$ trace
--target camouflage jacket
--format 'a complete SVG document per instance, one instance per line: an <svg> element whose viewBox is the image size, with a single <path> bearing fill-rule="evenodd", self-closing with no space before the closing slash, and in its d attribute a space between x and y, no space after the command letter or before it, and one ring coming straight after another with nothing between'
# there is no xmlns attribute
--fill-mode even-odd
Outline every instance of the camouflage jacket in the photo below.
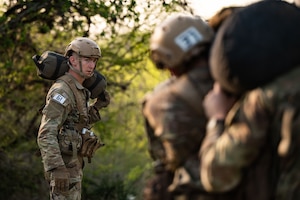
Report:
<svg viewBox="0 0 300 200"><path fill-rule="evenodd" d="M236 200L240 199L247 200L269 200L300 199L300 135L299 136L300 126L299 112L300 110L300 87L299 83L300 69L296 69L278 78L267 85L248 92L236 103L228 114L225 121L224 130L209 128L200 152L201 164L200 173L203 186L207 191L214 192L228 192L232 193L231 199Z"/></svg>
<svg viewBox="0 0 300 200"><path fill-rule="evenodd" d="M181 170L188 171L188 176L190 181L199 180L199 161L197 156L200 145L204 136L206 123L207 121L202 108L202 101L207 92L212 88L213 82L207 66L201 68L197 68L178 78L173 77L169 80L161 84L151 93L146 95L142 110L146 123L146 128L149 144L149 151L153 160L162 164L166 170L171 171L176 173ZM170 189L175 190L180 184L177 179Z"/></svg>
<svg viewBox="0 0 300 200"><path fill-rule="evenodd" d="M89 96L89 92L69 74L63 76L65 76L75 84L77 91L81 99L77 100L72 90L66 82L59 79L53 84L48 93L46 99L46 104L42 111L42 118L38 134L37 142L40 149L44 166L44 170L47 172L60 166L67 165L73 157L78 155L74 155L74 149L77 152L81 147L81 135L80 137L81 130L78 130L78 125L81 124L89 129L90 124L100 120L100 116L96 108L88 106ZM79 112L77 103L80 103L82 108L82 113Z"/></svg>

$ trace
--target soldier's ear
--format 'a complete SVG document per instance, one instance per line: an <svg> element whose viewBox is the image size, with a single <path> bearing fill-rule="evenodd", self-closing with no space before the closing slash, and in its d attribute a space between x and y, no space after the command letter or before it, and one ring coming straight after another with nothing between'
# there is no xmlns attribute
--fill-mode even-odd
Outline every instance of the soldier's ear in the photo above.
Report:
<svg viewBox="0 0 300 200"><path fill-rule="evenodd" d="M69 58L70 64L73 66L75 64L76 58L74 55L71 55Z"/></svg>

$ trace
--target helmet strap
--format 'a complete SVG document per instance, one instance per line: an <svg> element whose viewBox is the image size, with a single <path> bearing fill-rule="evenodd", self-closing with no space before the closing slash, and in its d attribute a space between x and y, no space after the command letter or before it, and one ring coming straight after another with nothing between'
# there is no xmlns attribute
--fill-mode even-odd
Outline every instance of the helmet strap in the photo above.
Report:
<svg viewBox="0 0 300 200"><path fill-rule="evenodd" d="M73 67L69 61L67 63L71 70L73 71L85 79L89 78L91 77L86 75L81 71L83 70L79 70ZM80 64L81 66L81 62L80 60Z"/></svg>
<svg viewBox="0 0 300 200"><path fill-rule="evenodd" d="M80 51L78 54L79 65L80 67L80 72L82 72L82 64L81 60ZM83 74L84 73L82 73L82 74Z"/></svg>
<svg viewBox="0 0 300 200"><path fill-rule="evenodd" d="M73 67L71 63L68 61L67 63L71 70L78 74L79 75L83 78L86 79L90 78L93 74L90 76L85 75L82 70L82 62L80 54L80 52L76 55L79 57L77 57L79 61L79 64L80 70L77 69Z"/></svg>
<svg viewBox="0 0 300 200"><path fill-rule="evenodd" d="M93 74L89 76L85 75L82 70L82 62L80 54L80 53L79 51L78 55L80 70L80 71L79 75L83 77L85 79L87 79L91 77L92 76L93 76L94 72Z"/></svg>

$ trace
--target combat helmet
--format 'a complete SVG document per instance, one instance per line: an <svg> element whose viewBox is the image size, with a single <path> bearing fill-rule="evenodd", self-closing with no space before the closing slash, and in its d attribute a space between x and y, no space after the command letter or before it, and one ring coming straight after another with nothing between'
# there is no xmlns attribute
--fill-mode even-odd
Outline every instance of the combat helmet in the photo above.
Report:
<svg viewBox="0 0 300 200"><path fill-rule="evenodd" d="M101 50L97 44L92 40L88 38L84 37L77 37L66 47L65 51L65 55L66 57L70 56L70 52L74 52L81 56L86 57L96 58L100 58L101 56Z"/></svg>
<svg viewBox="0 0 300 200"><path fill-rule="evenodd" d="M151 60L155 63L156 67L161 69L166 68L170 69L179 67L191 58L198 55L205 50L207 44L211 43L214 37L214 33L210 26L198 16L194 16L185 14L176 13L168 17L159 25L155 28L153 33L150 39L150 56Z"/></svg>
<svg viewBox="0 0 300 200"><path fill-rule="evenodd" d="M81 57L95 58L98 59L101 57L101 50L97 44L92 40L88 38L84 37L77 37L66 47L65 52L65 57L69 57L73 51L79 55L79 60L80 70L77 69L72 66L69 61L67 63L71 70L72 70L81 76L86 79L89 78L90 78L90 76L86 76L82 71L82 68Z"/></svg>

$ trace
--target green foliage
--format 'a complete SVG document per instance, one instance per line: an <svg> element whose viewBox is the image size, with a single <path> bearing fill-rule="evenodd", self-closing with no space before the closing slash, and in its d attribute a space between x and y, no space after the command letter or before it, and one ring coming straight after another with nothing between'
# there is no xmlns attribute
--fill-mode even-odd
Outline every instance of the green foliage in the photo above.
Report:
<svg viewBox="0 0 300 200"><path fill-rule="evenodd" d="M0 100L0 175L2 179L0 184L1 198L10 199L48 199L48 188L43 176L41 158L37 155L38 149L36 139L41 116L38 111L44 103L46 93L52 82L38 78L32 56L48 50L64 53L65 46L76 36L88 36L96 40L101 48L104 57L99 61L97 69L106 76L108 83L108 90L112 96L111 105L101 111L102 121L94 126L95 133L107 144L97 152L91 163L84 168L83 199L126 199L130 193L139 200L145 179L151 174L151 162L147 150L147 144L141 114L141 102L145 93L150 90L159 82L167 78L168 74L157 71L148 59L148 41L150 33L157 21L165 16L167 11L185 8L185 1L178 1L174 0L167 3L158 0L140 1L131 0L127 1L113 0L108 1L92 0L77 1L73 0L31 0L13 1L0 0ZM156 12L157 16L152 20Z"/></svg>

